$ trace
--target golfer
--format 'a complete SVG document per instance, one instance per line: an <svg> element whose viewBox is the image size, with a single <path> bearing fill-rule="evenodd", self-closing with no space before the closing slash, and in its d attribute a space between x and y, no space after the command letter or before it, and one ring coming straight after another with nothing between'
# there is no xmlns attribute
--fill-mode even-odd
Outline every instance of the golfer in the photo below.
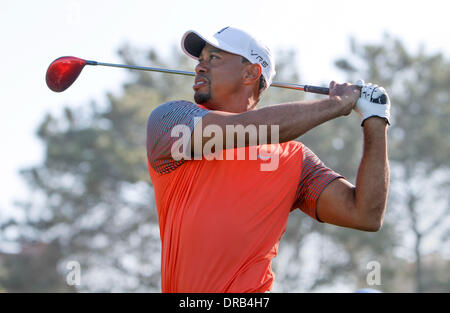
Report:
<svg viewBox="0 0 450 313"><path fill-rule="evenodd" d="M266 292L272 289L275 277L270 265L278 250L278 245L285 231L290 213L298 208L319 222L371 232L380 230L385 212L389 180L389 169L387 153L387 128L389 124L390 100L383 88L360 81L358 85L331 83L329 97L319 100L301 101L256 108L262 92L270 85L275 74L275 64L272 54L266 46L244 31L227 26L212 36L201 35L194 31L187 31L181 42L183 52L197 60L195 81L193 86L195 103L181 100L161 104L150 115L147 126L147 151L149 172L154 188L162 243L161 272L162 292ZM334 171L326 167L310 149L295 139L318 125L338 117L349 115L354 109L361 115L364 138L363 156L357 172L356 187ZM243 140L239 140L239 129L247 130Z"/></svg>

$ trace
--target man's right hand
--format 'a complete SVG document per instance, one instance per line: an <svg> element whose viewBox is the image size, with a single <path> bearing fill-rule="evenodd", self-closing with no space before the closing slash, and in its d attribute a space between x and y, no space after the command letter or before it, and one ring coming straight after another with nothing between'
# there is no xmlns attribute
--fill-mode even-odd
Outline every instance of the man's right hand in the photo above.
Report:
<svg viewBox="0 0 450 313"><path fill-rule="evenodd" d="M330 98L336 101L341 108L341 115L349 115L355 107L357 102L360 97L360 93L361 87L347 83L343 84L339 84L332 80L329 86L329 94Z"/></svg>

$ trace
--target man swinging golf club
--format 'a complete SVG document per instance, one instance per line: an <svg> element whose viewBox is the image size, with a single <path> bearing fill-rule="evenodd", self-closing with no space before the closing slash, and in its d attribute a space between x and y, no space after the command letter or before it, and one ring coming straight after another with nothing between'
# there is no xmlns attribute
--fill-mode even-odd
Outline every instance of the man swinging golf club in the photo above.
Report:
<svg viewBox="0 0 450 313"><path fill-rule="evenodd" d="M193 89L196 104L186 101L174 101L162 104L151 113L147 127L147 149L149 173L154 187L162 243L161 278L163 292L266 292L272 289L274 277L271 267L272 258L277 254L279 242L286 228L290 212L298 208L318 221L366 231L376 231L381 227L385 211L389 180L389 168L387 154L387 127L390 117L390 101L383 88L360 81L358 85L330 83L329 97L319 100L294 102L255 109L261 94L270 84L275 73L274 60L268 48L244 31L228 26L210 37L189 30L182 39L182 48L185 53L198 61ZM354 109L361 115L364 135L364 150L354 186L341 176L325 166L311 150L301 143L293 140L322 123L341 116L349 115ZM240 141L235 129L248 130ZM275 158L272 168L263 168ZM188 140L179 139L187 133ZM212 137L220 138L211 144ZM251 158L252 150L258 157Z"/></svg>

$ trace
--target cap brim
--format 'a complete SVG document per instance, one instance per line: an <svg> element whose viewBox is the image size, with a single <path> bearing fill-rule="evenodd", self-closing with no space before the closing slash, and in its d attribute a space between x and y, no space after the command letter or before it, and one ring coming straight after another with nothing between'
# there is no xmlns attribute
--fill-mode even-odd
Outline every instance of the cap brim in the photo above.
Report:
<svg viewBox="0 0 450 313"><path fill-rule="evenodd" d="M213 36L209 37L200 35L197 31L190 30L185 33L181 41L181 45L182 49L188 56L197 60L200 56L202 50L207 43L215 47L230 53L235 53L232 48L222 42L220 42Z"/></svg>
<svg viewBox="0 0 450 313"><path fill-rule="evenodd" d="M194 31L189 31L184 34L184 35L181 42L182 49L186 54L192 58L197 59L198 59L200 55L202 50L206 44L206 40L204 38Z"/></svg>

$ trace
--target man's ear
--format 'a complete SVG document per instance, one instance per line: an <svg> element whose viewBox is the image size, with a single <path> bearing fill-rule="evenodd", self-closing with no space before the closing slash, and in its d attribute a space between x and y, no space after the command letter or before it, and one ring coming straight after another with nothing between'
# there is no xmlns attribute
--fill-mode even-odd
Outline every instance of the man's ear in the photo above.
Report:
<svg viewBox="0 0 450 313"><path fill-rule="evenodd" d="M244 84L247 85L252 85L259 81L260 77L262 73L261 65L259 64L247 64L245 68L244 75Z"/></svg>

